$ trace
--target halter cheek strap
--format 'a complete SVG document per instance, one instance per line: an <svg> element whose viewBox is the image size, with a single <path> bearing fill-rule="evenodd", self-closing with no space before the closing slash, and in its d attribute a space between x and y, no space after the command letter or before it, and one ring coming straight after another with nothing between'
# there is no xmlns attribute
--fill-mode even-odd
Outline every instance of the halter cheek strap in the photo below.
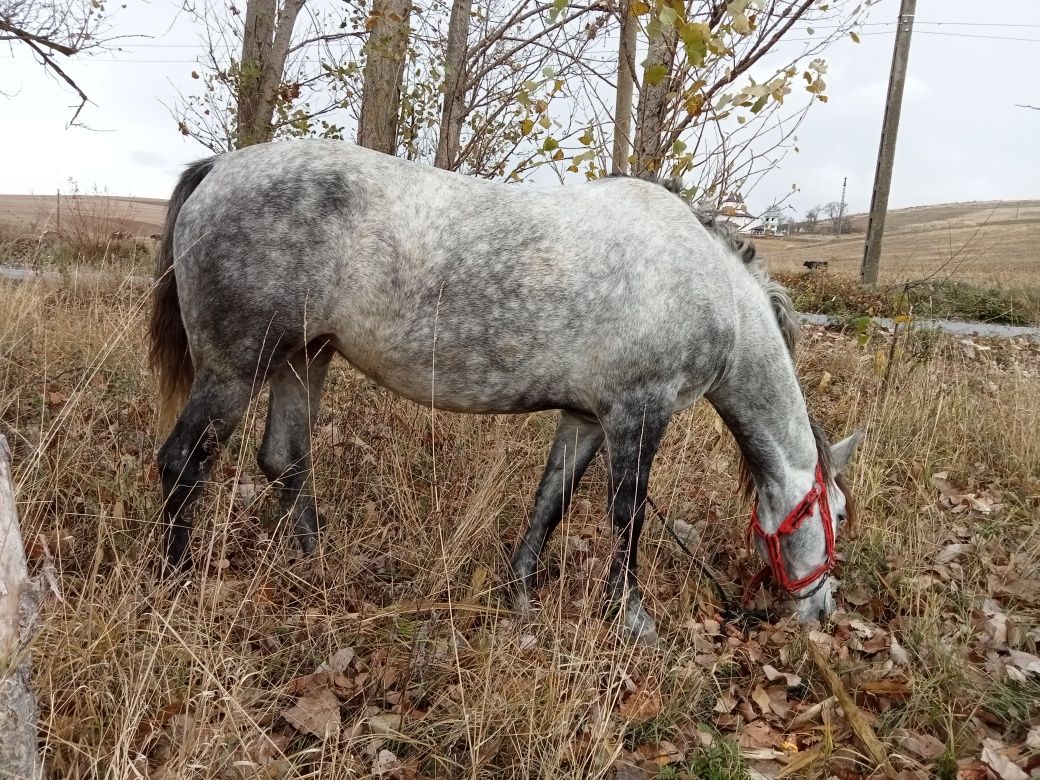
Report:
<svg viewBox="0 0 1040 780"><path fill-rule="evenodd" d="M760 586L770 575L791 598L798 599L807 598L819 591L836 562L835 538L826 485L821 466L817 464L814 486L790 512L775 532L766 532L761 525L757 505L753 508L748 534L749 540L752 533L762 540L767 550L769 563L754 577L745 590L742 600L745 605L749 603ZM805 520L813 515L814 509L819 504L826 545L826 560L805 576L794 580L788 575L781 549L782 537L796 533ZM796 597L795 592L815 583L816 587Z"/></svg>

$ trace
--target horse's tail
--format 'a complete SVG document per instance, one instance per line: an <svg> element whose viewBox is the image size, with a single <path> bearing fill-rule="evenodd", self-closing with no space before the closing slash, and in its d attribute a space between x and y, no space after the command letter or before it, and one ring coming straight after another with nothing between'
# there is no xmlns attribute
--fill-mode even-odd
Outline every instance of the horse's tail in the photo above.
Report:
<svg viewBox="0 0 1040 780"><path fill-rule="evenodd" d="M156 260L155 282L153 286L149 357L152 370L156 373L159 386L159 429L169 431L187 399L194 377L194 369L188 348L187 336L182 318L175 277L173 237L178 215L183 205L213 167L215 157L193 163L184 171L169 200L163 233Z"/></svg>

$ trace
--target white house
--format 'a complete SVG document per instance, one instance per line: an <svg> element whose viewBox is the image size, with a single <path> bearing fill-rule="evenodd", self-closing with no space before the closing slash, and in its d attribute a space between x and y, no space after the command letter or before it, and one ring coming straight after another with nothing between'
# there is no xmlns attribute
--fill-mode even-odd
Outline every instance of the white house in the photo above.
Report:
<svg viewBox="0 0 1040 780"><path fill-rule="evenodd" d="M781 228L781 222L783 214L780 208L774 204L767 209L761 216L759 220L751 225L750 230L755 235L783 235L784 233Z"/></svg>

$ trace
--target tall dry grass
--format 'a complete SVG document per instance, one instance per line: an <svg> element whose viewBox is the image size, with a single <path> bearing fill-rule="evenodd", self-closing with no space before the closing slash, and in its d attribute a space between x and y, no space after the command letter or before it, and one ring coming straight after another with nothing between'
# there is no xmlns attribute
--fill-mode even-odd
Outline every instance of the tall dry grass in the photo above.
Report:
<svg viewBox="0 0 1040 780"><path fill-rule="evenodd" d="M154 389L144 365L144 297L139 290L2 285L0 289L0 423L13 446L23 529L33 556L54 555L65 601L49 603L33 653L43 715L43 742L52 777L80 778L609 777L622 759L657 766L641 748L671 744L682 758L660 767L661 776L741 777L746 769L739 752L705 734L735 728L716 706L723 696L747 697L765 663L803 677L798 707L828 696L806 655L806 634L788 622L754 632L717 630L711 590L655 520L643 534L641 575L648 607L658 620L662 638L658 647L630 647L598 613L610 542L602 464L594 463L546 558L537 614L525 621L507 612L494 593L527 513L552 433L553 416L474 417L435 413L396 398L336 363L314 437L317 491L328 526L320 555L300 560L255 460L264 407L258 402L220 461L196 522L194 575L187 585L156 581L158 490L154 460ZM996 681L970 653L972 612L991 595L1003 566L1022 578L1040 578L1037 526L1040 384L1035 347L967 352L962 344L927 335L861 345L834 334L813 331L802 348L800 369L811 404L834 438L865 424L869 433L851 477L860 512L858 533L841 542L843 579L859 605L844 604L897 633L910 658L911 693L876 716L876 730L895 752L901 728L932 734L955 756L979 750L971 714L988 695L1004 720L994 727L1016 736L1037 713L1029 690ZM758 567L741 542L747 510L736 497L734 446L710 409L701 404L676 418L655 467L651 489L659 505L700 529L695 551L730 581ZM941 469L953 480L1002 493L1004 507L990 516L952 515L939 507L930 476ZM800 776L824 778L838 755L855 764L854 744L839 726L809 724L786 736L826 750ZM971 554L944 580L929 576L958 525L970 525ZM1035 625L1038 605L1021 596L1005 607L1022 626ZM318 737L298 727L300 717L313 717L328 730ZM326 678L305 677L347 648Z"/></svg>

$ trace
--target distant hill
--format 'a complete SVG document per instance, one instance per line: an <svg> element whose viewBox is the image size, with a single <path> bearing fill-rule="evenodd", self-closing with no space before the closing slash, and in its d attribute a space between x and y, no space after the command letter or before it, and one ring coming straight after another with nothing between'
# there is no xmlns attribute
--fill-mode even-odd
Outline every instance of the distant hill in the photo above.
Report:
<svg viewBox="0 0 1040 780"><path fill-rule="evenodd" d="M973 202L921 206L890 211L887 216L881 258L882 278L891 282L919 279L929 276L1011 283L1040 283L1040 200L1025 201ZM773 268L789 272L804 270L802 263L807 260L827 260L830 272L858 275L863 253L867 215L857 214L850 217L854 232L845 236L795 234L781 239L755 239L760 254ZM822 230L827 230L828 223L821 220Z"/></svg>
<svg viewBox="0 0 1040 780"><path fill-rule="evenodd" d="M970 202L922 206L893 210L887 215L882 257L882 276L889 281L900 281L932 275L987 281L1040 283L1040 201ZM166 208L165 200L109 196L62 196L62 231L75 231L82 224L95 235L109 235L117 232L143 238L161 232ZM796 234L780 239L761 237L755 239L760 254L773 268L790 272L803 270L802 263L809 259L829 260L829 272L857 275L863 251L866 214L855 214L850 217L855 233L839 238L823 234ZM0 239L57 230L58 215L54 196L0 195Z"/></svg>
<svg viewBox="0 0 1040 780"><path fill-rule="evenodd" d="M161 232L166 210L166 201L159 199L88 195L76 196L61 196L60 221L56 195L0 195L0 224L3 228L2 236L38 235L46 231L87 232L93 235L104 235L119 232L135 237L146 237Z"/></svg>

